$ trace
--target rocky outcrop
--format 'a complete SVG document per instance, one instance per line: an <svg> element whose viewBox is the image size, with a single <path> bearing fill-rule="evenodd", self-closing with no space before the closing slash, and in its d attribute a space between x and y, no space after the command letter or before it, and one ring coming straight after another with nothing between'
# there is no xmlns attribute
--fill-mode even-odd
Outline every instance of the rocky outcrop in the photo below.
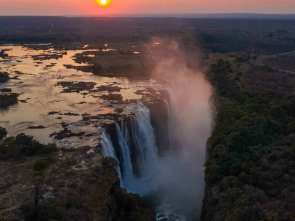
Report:
<svg viewBox="0 0 295 221"><path fill-rule="evenodd" d="M85 147L74 150L62 150L50 156L51 160L49 164L45 167L36 167L36 163L44 162L49 156L37 156L8 161L0 161L1 175L0 189L1 193L0 200L1 204L0 213L0 220L28 220L32 221L37 220L104 220L108 221L127 220L142 220L147 221L151 220L151 213L144 199L135 194L128 194L125 190L120 187L120 181L117 175L116 166L116 161L110 158L103 158L100 153L100 147L94 148Z"/></svg>

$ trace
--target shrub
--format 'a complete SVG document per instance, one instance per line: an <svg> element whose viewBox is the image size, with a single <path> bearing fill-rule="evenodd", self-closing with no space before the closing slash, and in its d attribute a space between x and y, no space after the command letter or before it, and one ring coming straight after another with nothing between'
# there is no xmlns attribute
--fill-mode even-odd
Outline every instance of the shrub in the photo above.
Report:
<svg viewBox="0 0 295 221"><path fill-rule="evenodd" d="M62 220L60 216L57 211L56 207L55 202L48 202L50 203L34 205L30 204L23 204L21 207L21 211L23 215L23 220L26 221L41 221L58 220Z"/></svg>
<svg viewBox="0 0 295 221"><path fill-rule="evenodd" d="M230 201L234 201L239 198L244 191L242 189L238 188L234 188L236 187L232 188L231 188L227 190L226 194L228 198Z"/></svg>
<svg viewBox="0 0 295 221"><path fill-rule="evenodd" d="M118 163L114 158L110 157L105 157L102 162L103 168L106 170L117 170Z"/></svg>
<svg viewBox="0 0 295 221"><path fill-rule="evenodd" d="M4 108L10 105L16 104L18 101L18 96L20 95L13 93L9 93L11 94L1 94L0 97L0 108Z"/></svg>
<svg viewBox="0 0 295 221"><path fill-rule="evenodd" d="M230 220L239 221L254 221L261 220L259 216L258 218L257 212L250 207L248 206L237 207L233 212L232 219L228 219Z"/></svg>
<svg viewBox="0 0 295 221"><path fill-rule="evenodd" d="M47 157L47 158L39 160L38 160L35 162L33 167L35 171L41 171L45 169L51 165L54 161L53 158L49 157Z"/></svg>
<svg viewBox="0 0 295 221"><path fill-rule="evenodd" d="M276 153L272 153L268 156L268 160L273 161L277 161L279 158L277 154Z"/></svg>
<svg viewBox="0 0 295 221"><path fill-rule="evenodd" d="M4 138L6 137L7 133L6 129L1 127L0 128L0 141Z"/></svg>
<svg viewBox="0 0 295 221"><path fill-rule="evenodd" d="M289 123L286 125L287 132L290 133L295 133L295 121L293 121Z"/></svg>
<svg viewBox="0 0 295 221"><path fill-rule="evenodd" d="M5 159L11 157L18 157L20 154L20 152L15 143L15 138L13 137L9 137L1 141L0 146L0 153L1 159Z"/></svg>
<svg viewBox="0 0 295 221"><path fill-rule="evenodd" d="M9 73L5 72L0 72L0 83L2 83L6 82L9 78Z"/></svg>
<svg viewBox="0 0 295 221"><path fill-rule="evenodd" d="M147 204L145 200L137 194L134 194L128 193L126 197L122 203L123 208L122 209L123 214L124 212L123 219L121 220L138 221L150 221L151 219L151 213L147 206Z"/></svg>
<svg viewBox="0 0 295 221"><path fill-rule="evenodd" d="M279 221L280 220L279 217L278 213L273 211L269 211L271 212L267 212L265 215L266 219L266 221Z"/></svg>
<svg viewBox="0 0 295 221"><path fill-rule="evenodd" d="M32 136L28 136L24 134L20 134L15 137L10 137L3 140L0 144L0 156L2 159L11 157L16 158L17 158L23 155L26 156L31 156L37 154L49 154L57 150L56 144L52 144L44 145L35 140L34 140Z"/></svg>
<svg viewBox="0 0 295 221"><path fill-rule="evenodd" d="M238 187L239 185L239 181L237 177L233 176L227 176L229 177L224 177L221 183L221 187L225 190L230 189L228 188Z"/></svg>
<svg viewBox="0 0 295 221"><path fill-rule="evenodd" d="M50 154L56 151L57 149L57 147L55 143L53 143L51 144L43 145L43 148L40 149L40 153L45 154Z"/></svg>

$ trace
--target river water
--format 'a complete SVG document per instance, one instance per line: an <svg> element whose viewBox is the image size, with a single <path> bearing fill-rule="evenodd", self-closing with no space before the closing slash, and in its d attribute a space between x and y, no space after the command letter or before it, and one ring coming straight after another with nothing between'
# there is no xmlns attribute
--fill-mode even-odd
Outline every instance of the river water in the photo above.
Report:
<svg viewBox="0 0 295 221"><path fill-rule="evenodd" d="M115 108L121 107L125 109L125 105L110 105L110 101L100 98L99 96L112 94L107 91L101 91L95 92L83 91L67 93L62 93L63 89L59 83L62 82L93 82L95 85L94 89L100 86L110 86L123 88L118 93L122 95L122 100L125 101L129 99L140 99L142 95L136 95L136 91L142 89L146 86L151 85L151 81L130 81L126 78L122 77L103 77L95 76L91 73L79 71L74 69L68 69L63 65L79 65L74 61L73 56L78 53L94 50L73 50L61 51L50 48L42 50L35 50L24 46L6 45L0 47L0 51L4 49L9 56L4 59L0 58L0 71L9 72L12 79L0 86L4 88L11 88L14 93L20 94L18 104L11 106L7 109L0 109L0 125L8 130L8 135L12 136L21 133L25 133L34 137L43 143L48 143L54 141L50 134L61 129L61 123L68 124L76 122L82 119L82 114L93 115L114 113ZM62 55L62 57L57 59L52 57L45 60L41 56L56 55ZM86 132L89 133L98 131L96 127L92 128L88 126ZM44 129L28 129L29 127L42 125ZM59 112L50 116L49 112Z"/></svg>

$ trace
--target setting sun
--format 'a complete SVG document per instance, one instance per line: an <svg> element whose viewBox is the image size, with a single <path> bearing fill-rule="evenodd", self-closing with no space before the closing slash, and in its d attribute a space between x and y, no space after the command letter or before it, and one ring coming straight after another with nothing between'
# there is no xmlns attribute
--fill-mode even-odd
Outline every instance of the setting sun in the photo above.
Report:
<svg viewBox="0 0 295 221"><path fill-rule="evenodd" d="M97 3L99 5L103 7L104 7L108 6L111 2L111 0L95 0Z"/></svg>

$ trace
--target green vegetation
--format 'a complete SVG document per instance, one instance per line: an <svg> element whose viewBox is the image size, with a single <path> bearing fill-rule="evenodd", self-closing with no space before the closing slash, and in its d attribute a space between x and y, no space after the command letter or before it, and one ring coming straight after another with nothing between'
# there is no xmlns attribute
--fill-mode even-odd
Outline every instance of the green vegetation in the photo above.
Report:
<svg viewBox="0 0 295 221"><path fill-rule="evenodd" d="M95 75L100 76L114 77L118 76L122 77L123 76L132 79L144 78L148 78L150 76L151 72L151 68L145 64L141 63L130 63L128 64L117 64L111 65L106 67L99 64L94 64L90 66L77 66L65 65L67 68L80 70L86 72L91 72Z"/></svg>
<svg viewBox="0 0 295 221"><path fill-rule="evenodd" d="M49 203L37 205L27 204L22 205L21 207L21 211L24 215L24 221L38 221L43 220L41 221L57 220L61 220L59 215L56 210L56 206L54 202L49 202Z"/></svg>
<svg viewBox="0 0 295 221"><path fill-rule="evenodd" d="M211 220L217 213L218 205L224 208L225 214L219 213L223 220L245 221L264 220L289 220L290 213L294 213L288 204L294 200L289 193L294 192L295 158L295 96L275 91L263 90L250 92L242 82L242 74L233 73L230 62L221 60L212 65L208 77L216 89L216 100L218 112L216 125L212 137L208 140L209 158L206 164L206 184L211 189L216 188L219 192L207 202L206 220ZM295 213L290 215L294 217Z"/></svg>
<svg viewBox="0 0 295 221"><path fill-rule="evenodd" d="M4 108L10 105L16 104L18 101L18 97L19 95L15 93L11 93L11 89L9 88L0 88L0 92L5 92L4 94L0 94L0 108ZM4 83L9 80L9 73L5 72L0 72L0 83Z"/></svg>
<svg viewBox="0 0 295 221"><path fill-rule="evenodd" d="M9 73L5 72L0 72L0 83L4 83L4 82L8 81L9 77Z"/></svg>
<svg viewBox="0 0 295 221"><path fill-rule="evenodd" d="M128 193L122 198L120 212L121 215L116 218L116 220L140 221L148 221L152 220L151 217L151 213L145 200L137 194L132 194Z"/></svg>
<svg viewBox="0 0 295 221"><path fill-rule="evenodd" d="M0 128L0 141L4 138L6 137L7 133L6 129L1 127Z"/></svg>
<svg viewBox="0 0 295 221"><path fill-rule="evenodd" d="M0 88L0 91L3 92L12 92L12 89L10 88Z"/></svg>
<svg viewBox="0 0 295 221"><path fill-rule="evenodd" d="M37 171L41 171L45 169L51 165L54 161L53 158L49 157L48 157L44 159L37 160L34 165L34 170Z"/></svg>
<svg viewBox="0 0 295 221"><path fill-rule="evenodd" d="M11 93L9 94L0 94L0 108L2 108L6 107L10 105L16 104L18 101L18 97L19 95L15 93Z"/></svg>
<svg viewBox="0 0 295 221"><path fill-rule="evenodd" d="M142 63L130 63L132 64L117 65L113 65L107 68L101 72L93 73L99 75L100 75L104 73L105 75L110 76L125 76L130 78L149 77L151 72L151 68L146 65Z"/></svg>
<svg viewBox="0 0 295 221"><path fill-rule="evenodd" d="M32 156L38 154L49 154L57 150L55 144L50 144L46 145L42 144L35 140L34 140L32 136L28 136L24 134L20 134L15 137L9 137L1 141L0 146L0 159L17 158L21 157L22 156Z"/></svg>

